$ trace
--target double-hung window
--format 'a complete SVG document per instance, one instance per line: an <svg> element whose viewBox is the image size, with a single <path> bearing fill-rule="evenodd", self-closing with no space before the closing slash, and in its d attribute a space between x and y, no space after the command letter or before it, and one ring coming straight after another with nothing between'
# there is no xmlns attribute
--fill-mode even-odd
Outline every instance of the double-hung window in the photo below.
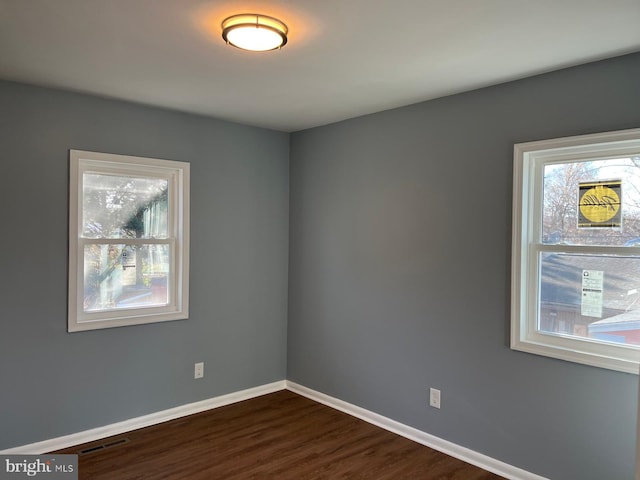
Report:
<svg viewBox="0 0 640 480"><path fill-rule="evenodd" d="M68 331L78 331L188 318L189 210L189 163L75 150L70 150L69 274Z"/></svg>
<svg viewBox="0 0 640 480"><path fill-rule="evenodd" d="M513 349L636 374L640 357L640 129L551 140L517 144L514 149L514 188L513 211L511 345Z"/></svg>

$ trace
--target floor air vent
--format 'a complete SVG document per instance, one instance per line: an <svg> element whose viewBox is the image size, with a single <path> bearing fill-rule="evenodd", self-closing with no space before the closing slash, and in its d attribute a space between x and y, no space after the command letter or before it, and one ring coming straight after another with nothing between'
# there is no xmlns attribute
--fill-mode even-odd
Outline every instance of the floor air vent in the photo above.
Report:
<svg viewBox="0 0 640 480"><path fill-rule="evenodd" d="M91 446L78 451L78 455L85 455L98 452L109 448L128 443L130 439L126 438L119 438L121 439L114 440L103 444Z"/></svg>

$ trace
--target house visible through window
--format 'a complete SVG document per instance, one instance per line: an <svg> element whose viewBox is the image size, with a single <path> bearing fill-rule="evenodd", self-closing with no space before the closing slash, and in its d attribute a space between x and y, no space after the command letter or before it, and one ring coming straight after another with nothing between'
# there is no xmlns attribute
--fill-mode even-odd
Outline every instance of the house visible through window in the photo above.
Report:
<svg viewBox="0 0 640 480"><path fill-rule="evenodd" d="M189 220L188 201L189 167L187 163L73 150L70 152L71 172L70 195L69 331L73 331L179 319L188 317L188 230Z"/></svg>
<svg viewBox="0 0 640 480"><path fill-rule="evenodd" d="M515 145L512 283L512 348L529 352L637 374L640 357L640 130L624 131Z"/></svg>

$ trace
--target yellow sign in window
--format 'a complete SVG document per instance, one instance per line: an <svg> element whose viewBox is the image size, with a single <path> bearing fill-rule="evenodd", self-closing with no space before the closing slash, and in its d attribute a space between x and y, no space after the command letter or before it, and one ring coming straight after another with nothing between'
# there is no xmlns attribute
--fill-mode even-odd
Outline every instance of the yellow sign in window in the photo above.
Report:
<svg viewBox="0 0 640 480"><path fill-rule="evenodd" d="M612 181L587 182L579 184L579 192L578 227L621 227L621 190L622 180L614 180Z"/></svg>

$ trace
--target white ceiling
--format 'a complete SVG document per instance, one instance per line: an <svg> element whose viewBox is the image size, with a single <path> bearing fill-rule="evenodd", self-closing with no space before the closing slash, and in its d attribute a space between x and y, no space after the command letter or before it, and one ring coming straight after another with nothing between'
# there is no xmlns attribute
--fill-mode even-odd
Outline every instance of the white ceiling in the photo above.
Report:
<svg viewBox="0 0 640 480"><path fill-rule="evenodd" d="M640 0L177 0L0 0L0 78L91 93L200 114L283 131L293 131L618 55L640 50ZM247 12L277 16L290 27L289 43L281 50L259 54L240 51L222 43L220 23L227 15Z"/></svg>

